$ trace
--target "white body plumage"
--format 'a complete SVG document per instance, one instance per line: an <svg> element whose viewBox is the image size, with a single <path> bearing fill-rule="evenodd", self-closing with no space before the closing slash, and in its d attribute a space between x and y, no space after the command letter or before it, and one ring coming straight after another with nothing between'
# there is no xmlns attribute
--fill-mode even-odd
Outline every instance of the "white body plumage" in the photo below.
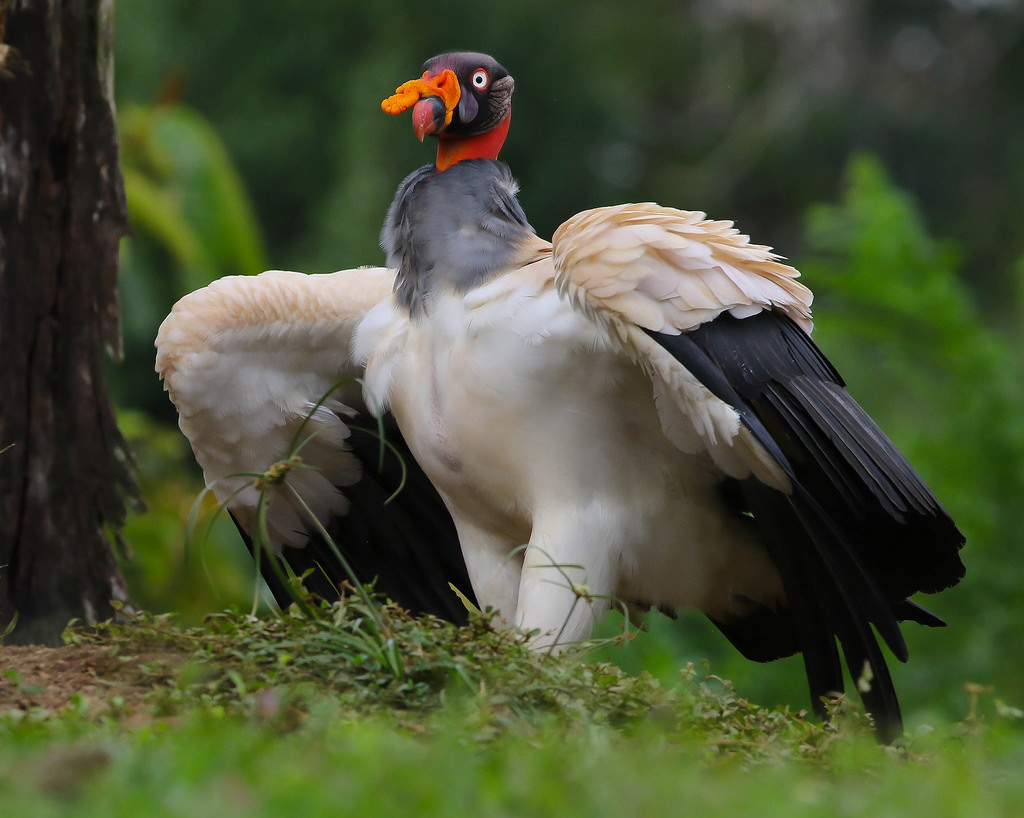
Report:
<svg viewBox="0 0 1024 818"><path fill-rule="evenodd" d="M414 316L393 300L378 305L359 327L355 353L366 365L367 401L381 409L389 404L418 461L443 496L455 521L478 599L524 630L540 630L539 641L583 639L613 599L673 607L694 606L721 619L740 614L751 599L773 608L783 595L778 573L746 520L725 513L717 489L723 467L735 478L759 470L780 484L785 482L757 444L745 438L736 412L691 378L644 335L599 317L634 303L678 315L783 303L806 319L806 291L792 280L793 272L745 243L714 245L711 240L734 234L718 222L705 230L700 217L646 205L588 214L576 232L562 232L555 251L465 293L435 290L422 316ZM620 243L629 229L643 233L650 247L676 251L669 262L593 239L617 225ZM561 287L587 306L581 310L555 289L555 268L581 255L579 246L592 250ZM763 263L783 271L782 285L760 274ZM708 278L735 298L716 303ZM673 301L650 299L651 290L671 292ZM686 223L689 236L665 228L669 226ZM589 287L601 288L608 301L596 297ZM576 598L584 586L590 600Z"/></svg>

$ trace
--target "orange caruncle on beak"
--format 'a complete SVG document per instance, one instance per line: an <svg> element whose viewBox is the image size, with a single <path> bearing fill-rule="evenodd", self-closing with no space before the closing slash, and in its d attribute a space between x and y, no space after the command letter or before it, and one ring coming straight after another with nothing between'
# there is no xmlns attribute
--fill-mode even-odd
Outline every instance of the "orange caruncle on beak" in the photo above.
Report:
<svg viewBox="0 0 1024 818"><path fill-rule="evenodd" d="M434 97L439 98L444 105L445 115L443 122L439 127L433 127L433 122L422 107L414 111L414 127L421 141L425 135L442 129L451 123L454 110L461 98L461 90L457 76L452 70L447 69L432 77L426 71L421 78L404 83L396 89L396 93L381 103L382 111L394 115L401 114L417 105L419 101Z"/></svg>

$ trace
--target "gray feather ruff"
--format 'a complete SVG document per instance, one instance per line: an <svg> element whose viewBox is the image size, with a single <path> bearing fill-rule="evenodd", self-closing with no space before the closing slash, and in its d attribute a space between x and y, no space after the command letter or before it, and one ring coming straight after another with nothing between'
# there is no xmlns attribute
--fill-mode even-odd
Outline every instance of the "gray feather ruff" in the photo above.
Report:
<svg viewBox="0 0 1024 818"><path fill-rule="evenodd" d="M435 291L463 293L483 284L512 263L522 239L534 232L516 198L518 186L506 164L488 158L461 161L440 174L433 165L419 168L403 180L390 207L381 235L381 244L387 255L387 265L398 270L395 289L399 303L414 315L429 312L430 294Z"/></svg>

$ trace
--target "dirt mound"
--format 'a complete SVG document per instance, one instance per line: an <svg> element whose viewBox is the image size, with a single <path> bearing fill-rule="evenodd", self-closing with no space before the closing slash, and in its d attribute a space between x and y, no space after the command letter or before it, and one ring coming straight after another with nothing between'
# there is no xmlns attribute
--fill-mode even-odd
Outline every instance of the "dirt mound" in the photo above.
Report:
<svg viewBox="0 0 1024 818"><path fill-rule="evenodd" d="M136 709L144 696L159 682L173 677L176 670L186 658L184 654L171 651L157 651L127 655L118 652L107 645L69 645L63 647L23 646L0 646L0 715L9 715L11 711L58 710L71 706L94 715L112 708L131 711Z"/></svg>

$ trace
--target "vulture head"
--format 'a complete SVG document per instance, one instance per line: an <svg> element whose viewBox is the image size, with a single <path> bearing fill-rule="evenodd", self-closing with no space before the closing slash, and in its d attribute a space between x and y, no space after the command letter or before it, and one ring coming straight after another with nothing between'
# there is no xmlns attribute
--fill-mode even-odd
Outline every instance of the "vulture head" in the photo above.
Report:
<svg viewBox="0 0 1024 818"><path fill-rule="evenodd" d="M461 160L473 158L496 159L508 132L514 81L506 69L488 55L475 52L452 52L433 57L424 63L421 77L400 85L395 94L382 102L382 108L386 113L399 114L411 109L414 129L421 142L428 134L438 138L437 169L442 171Z"/></svg>

